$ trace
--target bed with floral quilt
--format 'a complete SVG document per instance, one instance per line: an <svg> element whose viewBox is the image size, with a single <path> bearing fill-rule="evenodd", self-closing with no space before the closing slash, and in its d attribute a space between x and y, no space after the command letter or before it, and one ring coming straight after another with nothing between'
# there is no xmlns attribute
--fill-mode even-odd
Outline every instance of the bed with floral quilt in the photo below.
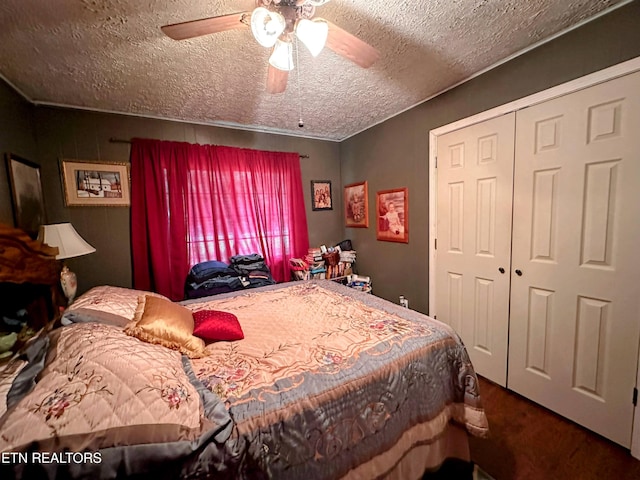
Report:
<svg viewBox="0 0 640 480"><path fill-rule="evenodd" d="M41 334L0 371L0 478L222 478L327 479L422 478L424 472L437 469L446 458L469 459L468 435L486 436L489 427L479 397L477 378L462 342L451 328L424 315L327 280L287 283L173 304L157 294L114 287L96 287L80 297L63 315L63 326ZM225 322L220 341L204 341L194 335L201 326L196 319L222 313L235 319L232 329ZM174 321L175 314L188 324L186 335ZM234 328L241 333L232 341Z"/></svg>

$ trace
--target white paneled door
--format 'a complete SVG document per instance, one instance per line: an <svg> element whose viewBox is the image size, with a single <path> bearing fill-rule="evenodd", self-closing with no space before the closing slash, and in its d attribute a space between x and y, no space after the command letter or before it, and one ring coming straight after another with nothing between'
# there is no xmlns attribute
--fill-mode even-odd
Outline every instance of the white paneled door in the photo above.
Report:
<svg viewBox="0 0 640 480"><path fill-rule="evenodd" d="M514 114L509 114L438 137L437 175L438 202L437 211L437 242L436 291L437 319L451 325L463 339L477 372L502 386L506 386L509 309L509 286L514 150Z"/></svg>
<svg viewBox="0 0 640 480"><path fill-rule="evenodd" d="M581 424L626 447L630 446L633 410L632 397L636 379L640 322L640 73L635 73L522 110L517 113L512 252L508 384L509 388Z"/></svg>

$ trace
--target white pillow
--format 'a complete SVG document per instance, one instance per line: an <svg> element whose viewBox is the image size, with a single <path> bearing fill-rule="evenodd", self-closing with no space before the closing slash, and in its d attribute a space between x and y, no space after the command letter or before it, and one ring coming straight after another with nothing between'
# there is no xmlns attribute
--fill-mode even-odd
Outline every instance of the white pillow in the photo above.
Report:
<svg viewBox="0 0 640 480"><path fill-rule="evenodd" d="M123 327L134 318L140 296L148 295L170 300L166 297L156 293L114 286L99 286L91 289L80 296L65 310L62 321L63 324L95 321L99 323L104 323Z"/></svg>

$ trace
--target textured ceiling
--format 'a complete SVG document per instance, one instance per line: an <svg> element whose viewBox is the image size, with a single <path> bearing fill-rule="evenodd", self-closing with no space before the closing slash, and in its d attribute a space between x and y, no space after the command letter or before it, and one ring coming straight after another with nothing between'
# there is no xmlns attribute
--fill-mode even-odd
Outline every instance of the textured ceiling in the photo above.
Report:
<svg viewBox="0 0 640 480"><path fill-rule="evenodd" d="M257 45L249 29L234 30L175 42L162 33L159 26L254 9L255 0L187 0L165 1L141 0L1 0L0 5L0 75L33 102L257 130L340 141L406 109L504 59L626 0L334 0L317 8L315 17L324 17L379 49L382 58L369 69L363 69L325 48L316 59L301 47L296 70L290 73L288 89L282 94L267 94L265 88L269 50ZM301 117L305 128L297 127Z"/></svg>

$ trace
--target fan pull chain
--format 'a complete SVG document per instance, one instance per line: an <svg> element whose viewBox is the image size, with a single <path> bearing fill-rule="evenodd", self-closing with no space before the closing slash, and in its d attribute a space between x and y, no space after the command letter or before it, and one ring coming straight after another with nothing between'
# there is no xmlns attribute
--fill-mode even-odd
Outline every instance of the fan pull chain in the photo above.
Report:
<svg viewBox="0 0 640 480"><path fill-rule="evenodd" d="M298 106L299 110L299 120L298 124L299 128L304 128L304 122L302 118L302 106L300 90L300 72L301 68L298 53L299 49L299 45L297 37L294 37L296 58L297 72L296 71L297 83Z"/></svg>

